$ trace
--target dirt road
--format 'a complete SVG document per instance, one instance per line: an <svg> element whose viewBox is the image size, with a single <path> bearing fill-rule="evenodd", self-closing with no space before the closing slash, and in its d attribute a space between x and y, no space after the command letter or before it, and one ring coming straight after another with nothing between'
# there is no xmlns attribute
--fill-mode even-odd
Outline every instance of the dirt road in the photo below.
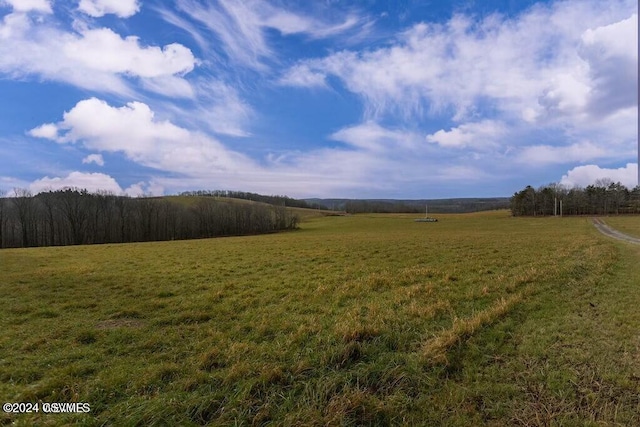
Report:
<svg viewBox="0 0 640 427"><path fill-rule="evenodd" d="M600 232L608 236L621 240L636 244L640 244L640 238L634 237L623 233L619 231L614 229L608 225L600 218L592 218L593 223Z"/></svg>

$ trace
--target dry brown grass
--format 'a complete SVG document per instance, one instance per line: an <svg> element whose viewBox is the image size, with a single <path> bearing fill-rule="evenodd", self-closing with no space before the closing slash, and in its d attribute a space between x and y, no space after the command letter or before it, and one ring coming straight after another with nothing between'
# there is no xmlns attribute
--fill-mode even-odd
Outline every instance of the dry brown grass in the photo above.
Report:
<svg viewBox="0 0 640 427"><path fill-rule="evenodd" d="M515 306L523 300L524 292L519 292L508 297L499 299L487 309L480 311L465 319L454 318L452 326L426 341L421 348L421 353L426 363L447 363L447 350L455 345L459 344L482 328L495 322L505 315Z"/></svg>

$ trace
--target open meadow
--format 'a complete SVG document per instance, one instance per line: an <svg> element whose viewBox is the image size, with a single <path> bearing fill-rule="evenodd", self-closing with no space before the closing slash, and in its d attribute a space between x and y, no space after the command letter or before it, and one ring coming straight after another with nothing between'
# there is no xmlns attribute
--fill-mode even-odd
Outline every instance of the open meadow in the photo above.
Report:
<svg viewBox="0 0 640 427"><path fill-rule="evenodd" d="M299 230L270 235L165 242L0 250L0 401L5 402L88 402L92 408L89 414L0 414L0 424L35 425L385 425L640 425L640 247L602 236L587 218L511 218L507 210L463 215L438 215L438 223L414 223L415 215L363 215L306 218ZM638 229L639 217L634 217L628 227Z"/></svg>

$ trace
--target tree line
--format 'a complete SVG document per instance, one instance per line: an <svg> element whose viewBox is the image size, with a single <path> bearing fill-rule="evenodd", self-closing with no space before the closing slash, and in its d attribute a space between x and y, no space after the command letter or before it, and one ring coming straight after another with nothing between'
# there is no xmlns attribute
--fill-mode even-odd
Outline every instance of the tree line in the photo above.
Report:
<svg viewBox="0 0 640 427"><path fill-rule="evenodd" d="M428 209L430 213L464 213L508 208L509 204L508 198L468 198L466 199L415 200L347 200L344 204L344 210L348 213L352 214L363 213L425 213L425 205L428 205Z"/></svg>
<svg viewBox="0 0 640 427"><path fill-rule="evenodd" d="M276 206L296 207L298 208L317 209L328 210L327 207L317 203L309 203L304 200L294 199L290 197L279 195L263 195L255 193L247 192L224 190L198 190L196 191L188 191L180 193L181 196L195 196L216 197L241 199L264 203L270 204Z"/></svg>
<svg viewBox="0 0 640 427"><path fill-rule="evenodd" d="M540 187L537 190L530 186L516 193L511 197L510 204L512 215L517 216L583 215L640 214L640 185L630 190L619 182L614 182L609 179L601 179L584 188L578 187L570 189L560 184L555 183Z"/></svg>
<svg viewBox="0 0 640 427"><path fill-rule="evenodd" d="M257 234L297 228L299 218L284 207L253 203L236 203L208 198L196 198L190 203L180 203L163 198L117 196L106 192L91 193L74 187L61 190L45 192L35 195L24 189L15 189L11 198L0 194L0 248L136 242L205 238L223 236Z"/></svg>

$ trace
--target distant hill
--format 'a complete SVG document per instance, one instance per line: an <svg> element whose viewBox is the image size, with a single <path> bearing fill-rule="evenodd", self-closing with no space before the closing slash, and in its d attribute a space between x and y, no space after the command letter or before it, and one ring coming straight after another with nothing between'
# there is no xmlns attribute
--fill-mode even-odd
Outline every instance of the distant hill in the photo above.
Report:
<svg viewBox="0 0 640 427"><path fill-rule="evenodd" d="M425 206L428 206L429 213L465 213L509 208L510 198L506 197L497 197L493 198L468 198L434 199L407 200L395 199L325 199L315 198L303 199L310 204L321 205L325 206L329 209L339 211L345 211L349 213L420 213L425 211Z"/></svg>
<svg viewBox="0 0 640 427"><path fill-rule="evenodd" d="M280 206L301 208L314 209L326 209L326 207L318 204L309 203L305 200L301 199L296 199L282 195L263 195L249 192L226 190L199 190L195 191L188 191L180 193L180 197L209 197L246 200L264 203L276 206Z"/></svg>
<svg viewBox="0 0 640 427"><path fill-rule="evenodd" d="M415 200L389 199L347 199L331 198L325 199L317 198L295 199L282 195L264 195L248 192L224 190L199 190L180 193L178 197L184 198L187 203L199 197L214 197L219 200L240 200L264 203L276 206L285 206L289 208L299 208L326 211L326 210L351 213L420 213L425 211L426 204L430 213L465 213L501 209L507 209L511 206L509 197L482 198L421 199Z"/></svg>
<svg viewBox="0 0 640 427"><path fill-rule="evenodd" d="M282 202L276 203L269 203L265 201L256 201L245 198L226 197L226 196L213 197L208 195L183 195L184 193L180 195L174 195L155 197L161 199L180 204L189 207L196 205L199 201L208 200L219 204L236 205L253 205L258 206L262 205L267 206L285 207L288 212L295 215L301 220L305 220L311 218L331 215L335 215L335 212L316 205L312 207L301 207L295 206L299 203L294 203L294 206L287 205L283 206ZM295 202L306 203L302 200L295 199Z"/></svg>

